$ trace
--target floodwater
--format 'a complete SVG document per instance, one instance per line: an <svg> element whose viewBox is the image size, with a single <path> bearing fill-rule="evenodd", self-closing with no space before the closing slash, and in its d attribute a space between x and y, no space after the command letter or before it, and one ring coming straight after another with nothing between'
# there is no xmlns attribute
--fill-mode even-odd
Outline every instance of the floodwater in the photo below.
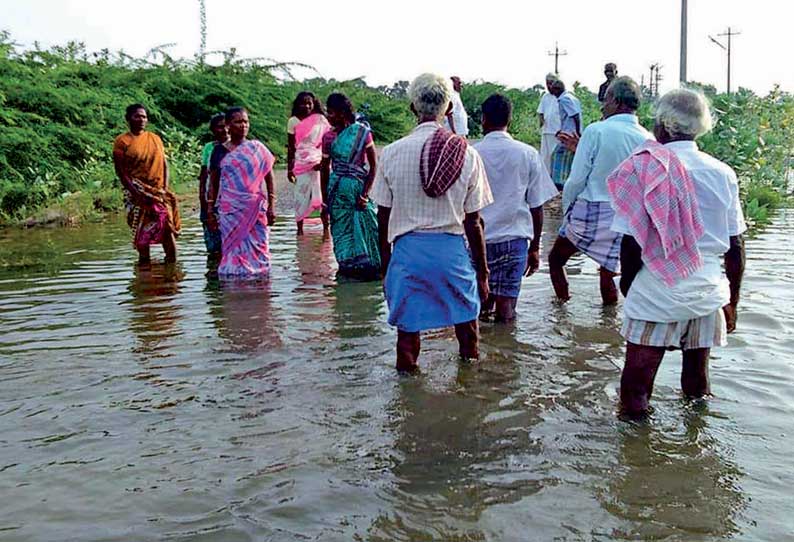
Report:
<svg viewBox="0 0 794 542"><path fill-rule="evenodd" d="M235 285L208 279L199 222L186 218L178 266L138 269L122 219L75 229L5 230L0 237L0 541L363 541L794 540L793 470L794 430L794 259L790 250L794 211L783 211L766 231L748 243L748 264L738 330L712 360L713 398L700 404L683 401L678 390L679 358L670 353L659 374L650 421L626 424L615 417L616 393L624 350L619 331L620 311L599 307L596 265L579 257L571 263L572 301L564 307L553 302L546 267L524 283L515 327L482 326L483 361L467 366L457 362L454 334L447 330L424 335L420 377L400 377L393 372L395 332L386 324L386 311L379 283L337 283L331 243L322 241L319 224L309 225L305 237L297 240L290 220L279 221L272 232L273 278L269 284Z"/></svg>

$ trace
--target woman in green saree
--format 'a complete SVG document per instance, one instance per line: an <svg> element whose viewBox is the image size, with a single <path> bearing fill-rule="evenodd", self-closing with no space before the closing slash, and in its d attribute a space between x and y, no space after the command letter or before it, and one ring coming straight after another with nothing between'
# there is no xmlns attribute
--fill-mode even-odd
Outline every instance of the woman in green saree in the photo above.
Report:
<svg viewBox="0 0 794 542"><path fill-rule="evenodd" d="M380 277L380 258L376 209L368 196L376 171L376 155L371 130L365 125L355 122L355 113L349 99L344 94L334 93L329 96L327 102L327 117L334 129L323 137L323 159L321 167L321 176L324 201L329 214L331 234L334 245L334 253L339 266L339 274L361 280L374 280Z"/></svg>

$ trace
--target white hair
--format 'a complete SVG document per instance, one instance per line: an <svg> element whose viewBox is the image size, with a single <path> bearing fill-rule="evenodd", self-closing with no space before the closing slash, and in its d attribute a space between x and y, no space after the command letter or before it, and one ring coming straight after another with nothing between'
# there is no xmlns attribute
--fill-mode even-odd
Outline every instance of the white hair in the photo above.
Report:
<svg viewBox="0 0 794 542"><path fill-rule="evenodd" d="M696 138L709 132L712 128L713 122L708 101L702 93L694 90L682 88L669 91L658 100L655 110L655 122L663 127L672 136L683 136Z"/></svg>
<svg viewBox="0 0 794 542"><path fill-rule="evenodd" d="M415 78L409 87L408 94L417 114L424 116L431 116L440 119L445 115L452 96L452 89L449 79L441 75L430 73L424 73Z"/></svg>
<svg viewBox="0 0 794 542"><path fill-rule="evenodd" d="M546 75L545 80L548 81L554 81L558 79L559 77L556 73L550 72Z"/></svg>

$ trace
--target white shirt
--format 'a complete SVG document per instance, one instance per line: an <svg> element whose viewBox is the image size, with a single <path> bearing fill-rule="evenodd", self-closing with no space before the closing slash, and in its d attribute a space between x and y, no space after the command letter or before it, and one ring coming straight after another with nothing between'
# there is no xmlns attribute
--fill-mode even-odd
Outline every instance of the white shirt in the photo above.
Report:
<svg viewBox="0 0 794 542"><path fill-rule="evenodd" d="M546 92L541 98L537 111L538 114L542 114L544 118L544 123L541 130L542 134L555 134L561 129L559 104L557 97L550 93Z"/></svg>
<svg viewBox="0 0 794 542"><path fill-rule="evenodd" d="M606 185L606 179L618 165L630 155L634 149L647 140L653 139L653 135L640 125L636 116L631 114L618 114L590 125L584 130L575 153L570 174L564 185L563 194L563 210L567 210L577 198L590 202L611 201Z"/></svg>
<svg viewBox="0 0 794 542"><path fill-rule="evenodd" d="M489 133L478 143L473 146L481 156L492 192L494 203L483 209L481 215L485 223L485 239L488 244L523 238L532 241L534 234L532 217L529 209L538 207L557 195L558 191L542 163L538 152L532 147L513 139L506 131L495 131Z"/></svg>
<svg viewBox="0 0 794 542"><path fill-rule="evenodd" d="M451 101L453 108L451 113L455 127L454 133L467 137L469 132L468 127L468 116L459 93L455 91L452 92ZM448 119L445 116L444 124L447 129L451 129Z"/></svg>
<svg viewBox="0 0 794 542"><path fill-rule="evenodd" d="M369 195L377 205L391 208L388 232L389 241L393 242L398 236L414 231L438 232L457 234L464 234L463 222L465 214L479 211L494 201L480 156L473 147L468 146L460 178L441 196L432 198L423 191L420 173L420 160L424 142L441 126L434 122L425 122L416 127L411 134L385 147L382 151L375 180Z"/></svg>
<svg viewBox="0 0 794 542"><path fill-rule="evenodd" d="M747 229L739 199L739 189L736 174L728 165L699 150L694 141L680 141L665 144L682 162L693 182L705 232L697 244L704 260L704 267L672 287L668 286L643 267L635 277L624 305L624 315L630 318L654 322L670 322L683 321L709 315L730 301L729 283L722 270L721 258L730 247L730 237L740 235ZM616 215L612 228L615 232L632 235L626 219Z"/></svg>

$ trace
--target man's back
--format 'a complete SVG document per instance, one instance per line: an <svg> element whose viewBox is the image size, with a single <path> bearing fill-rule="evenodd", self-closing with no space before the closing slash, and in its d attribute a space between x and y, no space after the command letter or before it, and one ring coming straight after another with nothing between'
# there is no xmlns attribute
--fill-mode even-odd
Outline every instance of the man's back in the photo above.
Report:
<svg viewBox="0 0 794 542"><path fill-rule="evenodd" d="M488 243L499 242L515 238L531 239L533 234L531 216L528 208L540 205L555 195L557 191L542 164L537 151L530 146L515 140L507 132L495 131L486 135L483 140L474 146L480 154L487 174L495 202L482 210L481 214L485 222L485 238Z"/></svg>
<svg viewBox="0 0 794 542"><path fill-rule="evenodd" d="M590 125L585 129L578 146L568 181L565 187L563 205L568 206L578 197L587 201L610 201L609 194L606 185L606 179L618 165L630 155L634 149L648 139L653 139L653 135L640 125L635 115L627 114L618 114Z"/></svg>
<svg viewBox="0 0 794 542"><path fill-rule="evenodd" d="M432 198L424 192L420 175L420 165L424 144L440 126L436 123L429 122L418 125L411 134L385 147L381 155L376 180L371 193L372 197L379 205L392 208L389 226L389 237L391 241L400 235L413 231L423 231L463 234L463 220L466 213L477 211L492 201L490 191L480 157L472 147L467 147L465 160L459 179L441 196Z"/></svg>

